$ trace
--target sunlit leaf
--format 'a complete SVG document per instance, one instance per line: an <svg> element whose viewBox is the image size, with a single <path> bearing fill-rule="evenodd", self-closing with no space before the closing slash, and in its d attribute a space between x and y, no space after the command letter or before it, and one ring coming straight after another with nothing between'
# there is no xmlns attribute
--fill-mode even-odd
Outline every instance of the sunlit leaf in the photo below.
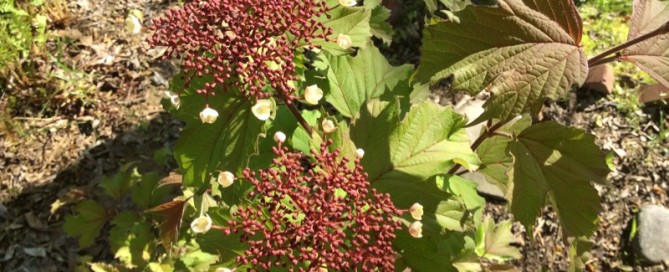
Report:
<svg viewBox="0 0 669 272"><path fill-rule="evenodd" d="M494 116L501 116L504 120L526 112L535 112L545 97L556 98L564 95L574 86L581 85L587 74L587 61L584 51L580 48L581 30L581 20L571 0L542 1L524 0L499 0L497 7L471 6L456 14L460 22L443 22L426 28L423 41L421 61L415 78L421 82L428 82L432 85L444 84L454 91L462 91L474 94L486 89L492 93L494 98L490 100L491 107L485 117L489 119Z"/></svg>
<svg viewBox="0 0 669 272"><path fill-rule="evenodd" d="M667 33L659 35L627 48L623 52L622 59L628 60L647 72L660 83L669 88L669 49L669 15L669 1L655 0L635 0L634 3L632 17L630 21L630 27L628 41L645 34L656 30L663 25L667 29Z"/></svg>
<svg viewBox="0 0 669 272"><path fill-rule="evenodd" d="M510 221L504 221L496 224L492 218L486 217L478 228L476 236L476 253L481 257L501 262L512 259L517 259L523 257L518 248L512 245L516 240L511 231L513 223Z"/></svg>
<svg viewBox="0 0 669 272"><path fill-rule="evenodd" d="M138 215L132 212L124 212L117 215L111 223L113 226L109 233L109 241L116 258L120 260L128 268L144 267L148 262L150 258L151 246L154 238L151 224L147 221L142 220Z"/></svg>
<svg viewBox="0 0 669 272"><path fill-rule="evenodd" d="M324 71L329 87L325 88L326 94L326 101L333 105L342 115L355 119L357 116L362 106L367 100L380 97L388 90L393 90L396 88L410 89L408 82L412 69L410 65L406 65L395 67L391 66L377 48L371 46L365 49L359 50L358 54L354 57L350 56L335 56L325 55L325 59L316 64L317 68Z"/></svg>

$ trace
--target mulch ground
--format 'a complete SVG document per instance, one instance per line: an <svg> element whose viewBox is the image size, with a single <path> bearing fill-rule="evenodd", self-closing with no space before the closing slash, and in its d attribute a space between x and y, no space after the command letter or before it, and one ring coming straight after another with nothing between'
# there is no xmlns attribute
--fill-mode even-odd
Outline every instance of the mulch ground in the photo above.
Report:
<svg viewBox="0 0 669 272"><path fill-rule="evenodd" d="M97 190L92 190L104 175L113 175L120 165L132 161L139 161L141 167L166 172L176 167L173 162L159 166L151 163L153 152L173 145L182 126L163 112L159 102L175 69L174 63L158 60L160 51L149 48L144 41L147 32L133 37L124 32L124 20L131 9L143 10L146 20L156 17L173 2L156 0L79 0L68 2L69 18L51 30L58 36L49 41L48 48L52 53L63 51L61 62L88 75L81 82L94 90L78 100L73 108L67 97L56 97L52 116L37 116L29 109L11 115L12 123L0 123L0 271L74 271L80 255L88 255L99 261L112 259L104 242L80 251L75 240L65 236L62 230L63 217L71 211L71 205L52 208L52 204L57 200L73 203L92 196ZM666 271L667 265L646 266L637 264L625 253L623 232L634 213L642 205L651 203L669 206L666 193L669 188L669 145L666 140L657 141L661 128L669 126L669 121L659 119L660 111L669 114L668 106L660 104L645 107L632 117L621 112L612 98L580 93L564 103L547 103L543 118L585 129L596 135L598 144L615 155L616 170L610 176L611 186L598 186L604 209L600 216L600 228L593 239L595 243L588 266L588 271ZM516 227L524 258L513 264L523 271L565 271L568 267L568 249L563 242L559 225L550 209L546 209L543 217L539 219L534 233L529 234ZM497 218L507 218L505 205L493 201L486 210ZM48 58L44 58L44 70L74 79Z"/></svg>

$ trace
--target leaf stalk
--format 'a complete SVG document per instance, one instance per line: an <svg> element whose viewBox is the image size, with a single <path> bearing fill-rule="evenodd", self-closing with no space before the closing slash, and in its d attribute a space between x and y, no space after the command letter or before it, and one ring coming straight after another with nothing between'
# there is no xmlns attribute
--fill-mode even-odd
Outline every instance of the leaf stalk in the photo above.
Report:
<svg viewBox="0 0 669 272"><path fill-rule="evenodd" d="M613 47L593 57L588 60L588 66L591 67L602 64L607 63L603 61L606 60L609 62L618 59L616 58L605 58L613 54L644 41L659 35L669 33L669 21L657 29L628 41Z"/></svg>

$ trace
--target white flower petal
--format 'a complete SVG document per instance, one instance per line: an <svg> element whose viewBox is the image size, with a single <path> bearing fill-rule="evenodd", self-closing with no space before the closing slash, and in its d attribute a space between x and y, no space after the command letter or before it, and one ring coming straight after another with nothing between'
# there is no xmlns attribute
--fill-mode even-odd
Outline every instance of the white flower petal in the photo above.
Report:
<svg viewBox="0 0 669 272"><path fill-rule="evenodd" d="M343 34L339 34L337 37L337 44L343 49L349 49L352 45L352 40L350 36Z"/></svg>
<svg viewBox="0 0 669 272"><path fill-rule="evenodd" d="M200 112L199 116L202 122L204 123L208 123L210 124L215 122L219 115L217 111L208 107L207 107L202 111Z"/></svg>
<svg viewBox="0 0 669 272"><path fill-rule="evenodd" d="M232 270L228 268L222 267L220 267L216 269L215 272L232 272Z"/></svg>
<svg viewBox="0 0 669 272"><path fill-rule="evenodd" d="M409 232L412 237L417 238L421 238L422 236L422 228L423 224L419 221L416 221L409 225Z"/></svg>
<svg viewBox="0 0 669 272"><path fill-rule="evenodd" d="M252 111L253 113L259 120L264 121L269 119L271 115L272 111L272 100L262 99L258 100L256 104L252 107Z"/></svg>
<svg viewBox="0 0 669 272"><path fill-rule="evenodd" d="M333 121L329 119L324 119L322 123L322 128L325 133L330 133L335 131L337 127L335 125Z"/></svg>
<svg viewBox="0 0 669 272"><path fill-rule="evenodd" d="M339 0L340 5L348 7L352 7L357 5L357 1L355 0Z"/></svg>
<svg viewBox="0 0 669 272"><path fill-rule="evenodd" d="M170 97L170 101L173 106L177 109L179 109L180 105L180 97L177 95L173 95L175 96Z"/></svg>
<svg viewBox="0 0 669 272"><path fill-rule="evenodd" d="M422 217L424 213L422 204L416 203L412 205L409 210L412 217L416 220L422 220Z"/></svg>
<svg viewBox="0 0 669 272"><path fill-rule="evenodd" d="M125 25L126 31L132 35L136 35L140 33L141 31L142 25L139 19L134 15L130 14L126 19L125 21Z"/></svg>
<svg viewBox="0 0 669 272"><path fill-rule="evenodd" d="M229 171L225 171L219 173L217 181L223 188L226 188L232 185L235 179L234 175L230 172Z"/></svg>
<svg viewBox="0 0 669 272"><path fill-rule="evenodd" d="M308 86L305 90L305 98L306 102L312 105L317 105L322 98L323 96L323 91L316 85L310 85L312 86Z"/></svg>
<svg viewBox="0 0 669 272"><path fill-rule="evenodd" d="M212 223L212 222L211 218L207 215L201 215L201 216L192 221L191 226L192 231L195 233L204 233L211 229Z"/></svg>

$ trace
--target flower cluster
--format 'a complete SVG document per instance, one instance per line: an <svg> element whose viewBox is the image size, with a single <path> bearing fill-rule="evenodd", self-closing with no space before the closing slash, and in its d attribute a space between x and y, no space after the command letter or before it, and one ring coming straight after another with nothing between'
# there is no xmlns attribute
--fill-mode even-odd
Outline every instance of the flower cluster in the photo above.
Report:
<svg viewBox="0 0 669 272"><path fill-rule="evenodd" d="M187 85L195 78L211 76L213 81L205 84L203 89L196 92L212 96L219 85L226 92L229 86L238 89L246 96L260 98L268 98L271 94L262 90L266 87L272 87L285 101L292 101L294 88L291 82L297 80L293 61L295 49L304 42L311 45L311 40L317 38L327 38L333 31L316 20L328 10L325 0L303 0L297 1L275 0L196 0L186 3L182 9L173 9L166 12L165 17L154 20L151 29L155 32L148 40L152 46L167 46L165 57L178 57L183 59L182 68L186 76L185 80Z"/></svg>
<svg viewBox="0 0 669 272"><path fill-rule="evenodd" d="M248 196L260 204L238 208L226 232L241 233L242 242L248 242L249 248L236 260L243 265L250 265L253 271L267 270L271 267L293 267L297 271L317 271L321 270L340 271L360 270L365 271L393 271L395 255L391 243L395 236L394 232L402 227L396 218L403 212L395 208L388 195L369 188L369 183L358 158L354 162L354 167L350 167L348 158L339 159L339 151L330 152L327 148L331 141L322 144L319 151L311 150L316 161L306 167L304 154L290 153L287 148L282 146L282 138L278 135L278 146L272 149L277 156L273 161L275 167L256 173L246 168L242 176L254 186Z"/></svg>

